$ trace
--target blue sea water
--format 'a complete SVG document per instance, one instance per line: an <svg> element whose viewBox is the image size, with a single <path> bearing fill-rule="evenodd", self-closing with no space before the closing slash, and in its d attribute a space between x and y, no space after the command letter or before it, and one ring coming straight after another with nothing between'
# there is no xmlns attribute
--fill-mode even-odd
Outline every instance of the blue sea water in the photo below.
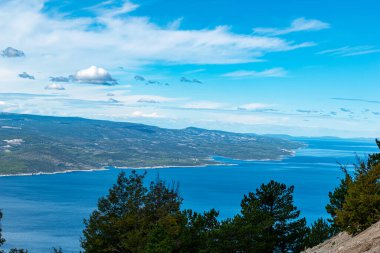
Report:
<svg viewBox="0 0 380 253"><path fill-rule="evenodd" d="M328 202L328 192L333 190L337 186L342 175L338 162L342 164L351 164L356 161L356 155L362 157L377 150L374 140L354 140L327 138L298 138L297 140L307 143L309 147L298 150L296 156L286 158L281 161L238 161L224 160L237 165L231 166L209 166L193 168L169 168L148 170L147 181L153 180L158 176L168 182L174 181L180 183L180 193L183 198L183 208L191 208L197 211L202 211L214 208L220 211L220 218L232 217L240 211L240 202L244 194L255 190L260 184L268 182L272 179L295 186L294 201L301 211L301 215L307 218L308 224L320 217L327 217L324 207ZM84 172L76 172L64 174L0 177L0 207L3 211L4 215L2 223L3 235L7 240L5 249L16 247L29 249L31 253L38 252L51 252L52 247L62 247L65 252L79 252L80 248L79 240L83 226L83 219L88 217L91 211L95 209L99 197L105 195L116 179L120 169L111 169L106 171Z"/></svg>

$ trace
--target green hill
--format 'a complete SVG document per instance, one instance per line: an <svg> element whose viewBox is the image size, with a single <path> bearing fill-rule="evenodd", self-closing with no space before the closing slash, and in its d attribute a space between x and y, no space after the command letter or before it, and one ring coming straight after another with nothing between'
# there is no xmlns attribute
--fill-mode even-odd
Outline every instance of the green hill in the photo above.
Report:
<svg viewBox="0 0 380 253"><path fill-rule="evenodd" d="M241 134L195 128L177 129L167 129L140 124L94 120L69 117L53 117L2 113L0 117L0 174L9 174L51 172L74 170L99 169L106 166L131 167L172 166L192 166L219 163L211 157L220 156L235 159L278 159L282 156L289 155L303 144L282 139L263 136Z"/></svg>

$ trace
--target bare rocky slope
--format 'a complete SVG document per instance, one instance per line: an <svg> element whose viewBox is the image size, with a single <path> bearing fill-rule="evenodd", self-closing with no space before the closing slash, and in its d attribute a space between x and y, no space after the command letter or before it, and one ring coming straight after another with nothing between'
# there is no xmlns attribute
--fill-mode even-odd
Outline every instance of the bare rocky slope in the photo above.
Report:
<svg viewBox="0 0 380 253"><path fill-rule="evenodd" d="M341 233L325 242L305 251L305 253L380 253L380 221L370 227L366 230L355 236L350 236L345 232Z"/></svg>

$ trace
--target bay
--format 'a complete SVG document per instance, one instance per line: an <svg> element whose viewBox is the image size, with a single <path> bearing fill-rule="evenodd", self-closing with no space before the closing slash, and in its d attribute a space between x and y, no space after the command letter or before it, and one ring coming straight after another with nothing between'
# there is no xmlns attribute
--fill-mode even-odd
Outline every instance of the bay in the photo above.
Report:
<svg viewBox="0 0 380 253"><path fill-rule="evenodd" d="M214 208L220 211L220 219L236 216L240 209L240 202L244 194L253 191L263 183L268 183L271 179L295 186L294 201L309 224L320 217L328 217L324 208L328 201L328 192L333 190L337 186L342 175L338 162L344 165L350 165L356 161L356 156L364 158L368 153L378 152L374 140L366 139L310 138L295 138L309 145L305 148L298 150L294 157L287 157L280 161L239 161L222 158L215 158L234 165L222 166L211 166L184 168L164 168L148 170L146 183L159 177L169 183L178 182L180 186L180 193L183 198L183 208L190 208L196 211L202 211ZM79 241L83 227L83 221L96 207L98 198L105 195L116 179L121 169L112 168L108 170L89 172L75 172L63 174L0 177L0 207L3 211L4 215L2 223L3 233L6 240L5 249L16 247L29 249L31 253L36 252L50 252L53 247L61 247L66 252L80 252L80 246Z"/></svg>

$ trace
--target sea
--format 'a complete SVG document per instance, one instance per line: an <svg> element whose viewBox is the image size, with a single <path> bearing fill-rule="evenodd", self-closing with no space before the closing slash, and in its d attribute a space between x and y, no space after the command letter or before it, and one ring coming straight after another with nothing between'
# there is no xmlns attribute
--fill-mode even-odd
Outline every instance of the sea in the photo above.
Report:
<svg viewBox="0 0 380 253"><path fill-rule="evenodd" d="M340 166L347 166L352 172L354 163L359 159L365 159L367 155L378 151L374 139L342 139L330 138L295 138L294 140L306 143L306 147L298 150L294 156L286 157L278 161L246 161L232 160L220 157L216 158L230 165L193 167L183 168L160 168L147 170L146 183L159 178L169 183L175 182L179 184L179 192L183 199L182 209L190 208L196 211L201 212L214 208L220 212L220 220L232 217L240 212L240 203L244 195L253 191L262 184L268 182L272 179L295 187L294 196L294 202L301 212L301 216L306 218L309 225L319 217L328 218L325 207L328 202L328 193L339 185L339 181L343 176ZM3 236L7 241L2 249L19 248L29 249L29 253L52 252L52 247L61 247L64 252L80 252L80 239L84 225L83 219L88 218L91 212L96 208L99 197L106 195L109 189L115 182L118 175L122 169L110 168L109 169L89 172L74 172L59 174L33 175L27 176L10 176L0 177L0 207L3 213L2 225ZM133 169L123 169L128 173ZM138 172L145 173L141 168Z"/></svg>

